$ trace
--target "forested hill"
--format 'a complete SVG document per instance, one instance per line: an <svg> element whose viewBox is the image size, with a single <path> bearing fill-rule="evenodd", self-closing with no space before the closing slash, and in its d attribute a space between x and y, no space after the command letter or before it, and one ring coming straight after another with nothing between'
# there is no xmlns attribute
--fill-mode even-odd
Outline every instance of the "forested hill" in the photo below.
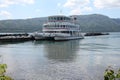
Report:
<svg viewBox="0 0 120 80"><path fill-rule="evenodd" d="M106 32L110 31L108 32L120 31L120 19L118 18L116 19L110 18L106 16L98 14L93 14L89 15L72 15L77 18L76 21L76 23L80 24L81 28L82 31L85 32ZM25 19L9 20L0 20L0 32L34 32L42 29L42 24L46 22L47 21L47 17L42 17L40 18Z"/></svg>

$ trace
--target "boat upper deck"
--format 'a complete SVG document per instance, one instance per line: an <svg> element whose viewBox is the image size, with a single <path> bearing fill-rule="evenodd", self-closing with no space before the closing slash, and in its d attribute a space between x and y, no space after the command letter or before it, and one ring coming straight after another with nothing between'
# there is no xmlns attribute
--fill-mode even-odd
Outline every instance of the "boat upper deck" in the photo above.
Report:
<svg viewBox="0 0 120 80"><path fill-rule="evenodd" d="M74 23L74 17L70 17L59 15L57 16L49 16L48 19L48 23L47 21L44 25L43 23L43 31L42 29L43 33L45 31L80 31L80 25Z"/></svg>
<svg viewBox="0 0 120 80"><path fill-rule="evenodd" d="M59 21L65 21L63 22L67 21L68 21L68 22L72 20L72 18L70 17L59 15L55 15L57 16L49 16L48 18L48 22L52 22Z"/></svg>

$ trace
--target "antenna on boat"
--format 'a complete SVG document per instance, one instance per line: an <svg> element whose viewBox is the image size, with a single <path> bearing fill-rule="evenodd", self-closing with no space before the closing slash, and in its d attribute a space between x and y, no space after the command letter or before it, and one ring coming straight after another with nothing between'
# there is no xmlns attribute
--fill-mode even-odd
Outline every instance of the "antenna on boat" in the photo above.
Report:
<svg viewBox="0 0 120 80"><path fill-rule="evenodd" d="M62 13L62 9L60 9L60 13L58 14L62 15L63 11Z"/></svg>
<svg viewBox="0 0 120 80"><path fill-rule="evenodd" d="M57 4L59 12L58 14L61 15L63 14L63 11L61 5L63 4L59 3Z"/></svg>

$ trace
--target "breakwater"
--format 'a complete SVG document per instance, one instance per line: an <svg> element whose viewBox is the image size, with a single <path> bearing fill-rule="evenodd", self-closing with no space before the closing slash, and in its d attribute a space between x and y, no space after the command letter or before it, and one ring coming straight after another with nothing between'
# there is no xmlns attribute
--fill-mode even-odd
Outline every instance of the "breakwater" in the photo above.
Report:
<svg viewBox="0 0 120 80"><path fill-rule="evenodd" d="M92 33L87 33L83 36L96 36L105 35L109 35L109 33L96 32L90 32Z"/></svg>
<svg viewBox="0 0 120 80"><path fill-rule="evenodd" d="M0 36L0 42L9 42L7 41L12 42L23 41L27 41L34 40L34 37L27 33L1 33Z"/></svg>

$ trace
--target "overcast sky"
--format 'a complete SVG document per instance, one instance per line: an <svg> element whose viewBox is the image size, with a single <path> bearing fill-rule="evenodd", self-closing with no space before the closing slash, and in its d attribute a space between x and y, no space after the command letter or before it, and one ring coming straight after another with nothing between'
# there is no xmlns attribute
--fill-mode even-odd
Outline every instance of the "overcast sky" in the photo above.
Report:
<svg viewBox="0 0 120 80"><path fill-rule="evenodd" d="M0 0L0 20L9 19L22 19L31 18L40 17L44 17L52 15L57 15L59 14L68 15L66 16L71 15L79 15L96 14L101 14L106 15L112 18L120 18L120 0Z"/></svg>

